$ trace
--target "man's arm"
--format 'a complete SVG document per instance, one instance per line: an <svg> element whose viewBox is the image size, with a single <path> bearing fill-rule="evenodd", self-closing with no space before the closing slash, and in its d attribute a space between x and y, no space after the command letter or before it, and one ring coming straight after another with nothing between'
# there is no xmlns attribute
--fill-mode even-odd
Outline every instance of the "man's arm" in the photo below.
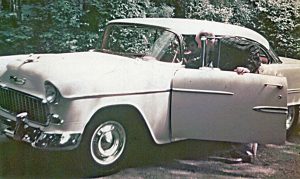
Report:
<svg viewBox="0 0 300 179"><path fill-rule="evenodd" d="M237 73L242 75L242 74L246 73L250 73L250 70L248 68L244 67L236 67L238 68L234 69L235 73L236 71Z"/></svg>

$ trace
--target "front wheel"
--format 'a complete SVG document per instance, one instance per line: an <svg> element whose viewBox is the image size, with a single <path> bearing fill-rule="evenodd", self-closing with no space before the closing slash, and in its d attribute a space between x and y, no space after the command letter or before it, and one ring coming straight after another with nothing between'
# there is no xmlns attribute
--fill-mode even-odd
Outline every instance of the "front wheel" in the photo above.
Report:
<svg viewBox="0 0 300 179"><path fill-rule="evenodd" d="M93 159L97 164L105 166L109 165L117 161L123 153L125 148L126 142L126 132L123 126L119 122L115 121L107 121L99 125L99 127L94 130L94 132L90 140L90 152L92 156Z"/></svg>
<svg viewBox="0 0 300 179"><path fill-rule="evenodd" d="M107 175L114 173L124 168L130 167L135 164L135 162L140 160L140 158L144 156L144 153L147 142L150 139L144 121L137 115L129 110L123 113L118 113L111 111L107 113L95 116L87 126L77 153L77 157L79 156L80 160L78 165L81 175L91 177Z"/></svg>
<svg viewBox="0 0 300 179"><path fill-rule="evenodd" d="M287 117L286 122L287 137L290 137L293 133L294 132L295 132L299 118L299 106L289 106L288 109Z"/></svg>

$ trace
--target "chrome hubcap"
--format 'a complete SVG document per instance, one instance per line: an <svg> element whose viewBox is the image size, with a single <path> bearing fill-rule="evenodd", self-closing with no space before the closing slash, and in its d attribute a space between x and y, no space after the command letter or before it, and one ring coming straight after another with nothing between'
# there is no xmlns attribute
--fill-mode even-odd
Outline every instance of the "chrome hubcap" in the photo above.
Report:
<svg viewBox="0 0 300 179"><path fill-rule="evenodd" d="M114 162L120 157L124 150L126 142L126 135L125 130L121 124L115 121L108 121L102 124L95 130L91 139L90 148L93 159L99 164L104 165L108 165L113 163Z"/></svg>
<svg viewBox="0 0 300 179"><path fill-rule="evenodd" d="M290 129L291 128L294 121L294 114L295 110L294 112L294 107L288 107L288 110L286 122L286 130Z"/></svg>

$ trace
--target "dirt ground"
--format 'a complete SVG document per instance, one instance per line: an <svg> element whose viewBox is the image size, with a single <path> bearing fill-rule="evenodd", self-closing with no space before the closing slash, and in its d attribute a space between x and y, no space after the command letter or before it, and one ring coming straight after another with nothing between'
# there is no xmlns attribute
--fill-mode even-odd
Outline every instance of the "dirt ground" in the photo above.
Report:
<svg viewBox="0 0 300 179"><path fill-rule="evenodd" d="M283 178L300 178L300 134L292 136L284 145L260 145L258 149L258 159L253 163L230 163L225 156L231 148L231 144L222 144L211 142L196 142L192 141L179 143L174 145L169 145L161 147L153 151L147 151L147 154L153 156L152 160L144 162L140 165L125 169L115 174L105 177L97 177L106 179L123 178L136 178L140 179L145 178L219 178ZM0 178L79 178L74 170L73 171L67 166L71 166L73 161L68 161L65 157L65 153L60 155L39 151L28 146L5 140L0 140Z"/></svg>
<svg viewBox="0 0 300 179"><path fill-rule="evenodd" d="M219 179L228 178L276 178L280 179L285 178L297 179L300 178L300 134L292 136L288 142L287 140L285 145L260 145L258 149L258 155L257 160L252 163L231 163L222 156L228 151L224 151L198 159L175 159L167 164L146 167L127 169L113 175L104 178L139 178L221 178Z"/></svg>

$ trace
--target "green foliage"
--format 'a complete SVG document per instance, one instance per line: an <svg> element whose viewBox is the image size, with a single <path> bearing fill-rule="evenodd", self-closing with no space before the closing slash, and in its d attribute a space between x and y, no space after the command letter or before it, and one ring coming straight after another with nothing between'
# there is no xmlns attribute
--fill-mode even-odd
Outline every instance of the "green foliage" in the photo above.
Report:
<svg viewBox="0 0 300 179"><path fill-rule="evenodd" d="M104 28L108 21L115 19L128 18L141 17L139 18L148 17L172 17L173 15L173 8L163 3L158 5L154 3L149 0L131 0L127 1L121 0L109 0L111 1L104 0L98 1L100 0L90 0L90 5L92 6L92 10L91 14L93 14L93 16L88 16L91 17L96 17L99 24L97 25L97 29L99 29L99 35L101 36L103 32Z"/></svg>
<svg viewBox="0 0 300 179"><path fill-rule="evenodd" d="M13 12L9 9L0 10L0 55L27 53L47 53L83 51L88 50L95 47L95 43L102 34L106 23L110 20L129 17L171 17L173 13L173 9L165 4L156 5L148 0L130 0L128 1L120 0L57 0L52 2L38 1L24 1L17 13ZM17 15L21 13L21 18Z"/></svg>
<svg viewBox="0 0 300 179"><path fill-rule="evenodd" d="M18 20L18 18L17 13L8 11L4 8L0 13L0 55L5 54L12 54L16 51L13 50L17 48L23 48L20 46L27 45L27 44L23 42L30 40L32 35L33 35L32 29L30 26L26 25L22 26ZM31 45L28 44L29 49ZM15 45L15 44L19 44L20 45Z"/></svg>
<svg viewBox="0 0 300 179"><path fill-rule="evenodd" d="M254 4L255 10L256 15L257 13L256 23L257 21L257 29L268 38L274 48L280 55L285 56L291 56L296 57L300 59L300 38L299 34L300 28L299 29L300 23L300 7L299 2L291 0L251 0Z"/></svg>
<svg viewBox="0 0 300 179"><path fill-rule="evenodd" d="M252 20L254 15L251 11L248 4L245 4L245 3L241 1L237 1L233 3L212 3L208 0L188 0L190 1L185 1L185 17L187 18L191 18L208 20L222 22L231 23L240 25L249 26L252 24Z"/></svg>
<svg viewBox="0 0 300 179"><path fill-rule="evenodd" d="M185 1L185 17L190 18L203 19L229 23L245 26L254 30L264 35L279 54L279 55L292 57L300 59L300 38L299 34L300 28L300 2L289 0L246 0L224 1L194 0Z"/></svg>
<svg viewBox="0 0 300 179"><path fill-rule="evenodd" d="M48 4L43 7L43 11L48 13L43 18L47 23L47 28L39 33L38 38L41 45L39 51L47 52L51 52L51 51L55 52L74 51L81 49L78 44L80 41L90 36L89 31L84 34L80 31L81 27L87 25L80 21L84 14L78 1L71 1L61 0L63 1L58 1L54 3ZM90 46L90 43L87 41L83 41L86 43L85 46Z"/></svg>
<svg viewBox="0 0 300 179"><path fill-rule="evenodd" d="M108 21L114 19L132 17L179 17L211 20L235 24L245 26L261 33L271 42L271 44L280 55L292 57L300 59L300 2L292 0L166 0L164 1L158 0L56 0L52 1L30 0L17 1L1 0L2 4L0 2L0 55L27 53L46 53L84 51L95 48L96 42L102 35L105 26ZM16 3L13 10L11 3Z"/></svg>
<svg viewBox="0 0 300 179"><path fill-rule="evenodd" d="M202 19L207 20L211 20L218 21L227 22L232 15L230 11L232 9L219 7L213 5L207 0L191 0L185 2L185 17L188 18Z"/></svg>

